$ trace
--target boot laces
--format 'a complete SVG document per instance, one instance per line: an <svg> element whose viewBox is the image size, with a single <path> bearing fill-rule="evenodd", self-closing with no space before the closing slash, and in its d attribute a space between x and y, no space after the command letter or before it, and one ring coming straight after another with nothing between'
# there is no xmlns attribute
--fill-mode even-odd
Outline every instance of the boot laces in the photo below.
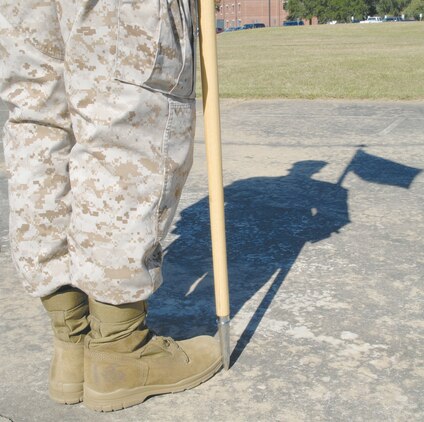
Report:
<svg viewBox="0 0 424 422"><path fill-rule="evenodd" d="M146 345L147 346L151 340L162 340L161 342L163 346L167 349L168 349L173 345L176 349L181 351L184 355L187 363L189 363L190 359L185 350L181 347L177 341L170 337L166 337L157 335L157 333L152 330L149 330L148 339Z"/></svg>

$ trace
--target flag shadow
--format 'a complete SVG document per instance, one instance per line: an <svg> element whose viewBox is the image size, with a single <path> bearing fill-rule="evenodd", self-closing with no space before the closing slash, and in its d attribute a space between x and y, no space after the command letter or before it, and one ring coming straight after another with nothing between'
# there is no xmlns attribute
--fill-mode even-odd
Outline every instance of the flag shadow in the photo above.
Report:
<svg viewBox="0 0 424 422"><path fill-rule="evenodd" d="M346 175L345 171L336 184L317 180L311 177L320 171L327 163L323 161L308 160L295 163L288 175L276 177L257 177L236 181L225 188L225 201L231 310L232 318L266 284L273 280L239 338L231 356L231 364L237 360L250 340L305 244L318 242L329 237L350 223L348 208L348 191L340 185ZM149 323L155 330L175 338L186 338L198 335L216 333L213 286L208 198L206 197L182 211L173 231L178 237L166 249L164 273L166 282L153 296L149 313ZM353 161L358 159L357 154L349 165L358 175L361 164ZM392 185L400 186L393 175ZM396 177L408 177L400 171ZM405 171L410 175L410 168Z"/></svg>

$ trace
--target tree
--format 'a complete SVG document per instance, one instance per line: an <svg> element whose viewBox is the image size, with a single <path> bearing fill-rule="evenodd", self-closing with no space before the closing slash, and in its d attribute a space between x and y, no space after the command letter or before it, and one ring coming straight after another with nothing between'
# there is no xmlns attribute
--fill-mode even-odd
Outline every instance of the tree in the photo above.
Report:
<svg viewBox="0 0 424 422"><path fill-rule="evenodd" d="M424 17L424 0L412 0L409 5L405 8L404 13L408 16L413 17L416 19L420 19L420 12Z"/></svg>
<svg viewBox="0 0 424 422"><path fill-rule="evenodd" d="M318 17L319 22L322 23L335 20L339 22L350 22L352 16L361 18L367 14L368 7L364 0L293 0L289 0L286 4L286 9L289 13L289 19L306 19L311 20L314 16Z"/></svg>
<svg viewBox="0 0 424 422"><path fill-rule="evenodd" d="M365 3L367 7L367 16L372 16L377 14L377 6L378 0L365 0Z"/></svg>
<svg viewBox="0 0 424 422"><path fill-rule="evenodd" d="M307 19L311 23L313 17L317 15L317 7L320 0L289 0L284 4L285 9L289 12L289 19L293 20L298 19Z"/></svg>
<svg viewBox="0 0 424 422"><path fill-rule="evenodd" d="M327 5L325 5L325 9L320 14L321 18L328 18L325 20L335 20L339 22L350 22L352 16L357 19L366 16L368 8L364 0L327 0Z"/></svg>
<svg viewBox="0 0 424 422"><path fill-rule="evenodd" d="M404 8L407 6L410 1L406 0L379 0L376 6L376 9L378 14L384 16L386 15L399 16Z"/></svg>
<svg viewBox="0 0 424 422"><path fill-rule="evenodd" d="M314 16L318 17L319 22L322 23L335 20L339 22L350 22L352 16L357 19L378 14L399 16L404 11L410 16L418 17L420 12L424 14L423 7L424 0L393 0L300 0L290 0L285 4L285 8L289 13L289 19L308 19L310 22Z"/></svg>

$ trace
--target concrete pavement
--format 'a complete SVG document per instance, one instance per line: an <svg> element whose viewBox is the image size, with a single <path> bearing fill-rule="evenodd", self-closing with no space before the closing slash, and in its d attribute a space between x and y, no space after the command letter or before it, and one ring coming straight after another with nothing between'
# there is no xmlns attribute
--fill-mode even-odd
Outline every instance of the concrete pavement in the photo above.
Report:
<svg viewBox="0 0 424 422"><path fill-rule="evenodd" d="M245 101L225 100L222 104L223 147L225 174L229 264L232 314L232 368L195 389L179 394L153 397L141 405L111 414L98 414L85 409L83 405L60 406L47 399L47 376L51 350L49 324L39 302L26 295L12 266L7 238L7 200L4 162L0 160L0 334L0 420L25 421L411 421L424 421L424 325L423 321L424 275L424 173L419 171L424 169L424 104L411 102L275 101ZM156 331L179 338L202 334L215 334L207 204L207 184L201 115L199 108L194 165L181 202L179 215L166 242L165 284L154 296L149 309L149 323ZM0 106L1 126L6 118L5 106Z"/></svg>

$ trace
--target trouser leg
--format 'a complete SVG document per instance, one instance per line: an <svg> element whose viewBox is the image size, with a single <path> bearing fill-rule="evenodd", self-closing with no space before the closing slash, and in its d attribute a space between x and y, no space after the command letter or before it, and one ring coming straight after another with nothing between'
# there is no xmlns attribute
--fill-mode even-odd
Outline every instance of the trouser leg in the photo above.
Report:
<svg viewBox="0 0 424 422"><path fill-rule="evenodd" d="M43 296L70 282L67 237L71 206L70 187L68 172L69 154L74 142L64 87L63 72L64 47L54 2L34 0L2 0L0 7L0 92L2 100L9 106L10 113L4 129L4 152L9 175L10 233L12 255L20 272L24 277L25 288L35 296Z"/></svg>
<svg viewBox="0 0 424 422"><path fill-rule="evenodd" d="M71 260L71 282L96 300L114 304L134 302L146 299L161 283L162 252L160 242L168 230L191 165L195 112L193 99L164 94L138 85L143 82L132 78L131 70L139 71L141 80L144 67L150 65L137 57L144 50L149 19L159 19L157 7L164 1L150 0L143 2L119 2L115 0L101 0L81 7L66 46L65 77L76 143L70 155L70 174L73 198L72 213L68 235ZM126 63L117 64L121 49L132 45L132 51L126 51ZM125 83L116 78L127 71ZM131 20L122 22L118 29L118 17Z"/></svg>
<svg viewBox="0 0 424 422"><path fill-rule="evenodd" d="M1 96L10 106L10 118L6 124L5 153L10 174L11 240L14 258L29 290L34 296L44 296L67 284L72 284L96 299L111 303L135 302L146 298L161 284L160 272L162 257L160 242L168 230L191 164L194 129L194 103L191 98L193 69L190 43L181 41L192 29L187 11L181 9L186 2L173 1L169 9L166 1L122 2L116 0L78 1L5 0L0 7L3 27L1 41L2 79ZM146 42L146 32L138 24L145 25L157 40L152 42L147 53L142 49ZM148 86L137 75L142 74L149 67L153 82ZM157 54L154 50L170 41L170 47ZM163 43L159 38L165 35L156 33L158 27L167 29ZM180 82L173 85L176 71ZM160 58L156 64L146 57ZM118 32L118 14L121 20Z"/></svg>

